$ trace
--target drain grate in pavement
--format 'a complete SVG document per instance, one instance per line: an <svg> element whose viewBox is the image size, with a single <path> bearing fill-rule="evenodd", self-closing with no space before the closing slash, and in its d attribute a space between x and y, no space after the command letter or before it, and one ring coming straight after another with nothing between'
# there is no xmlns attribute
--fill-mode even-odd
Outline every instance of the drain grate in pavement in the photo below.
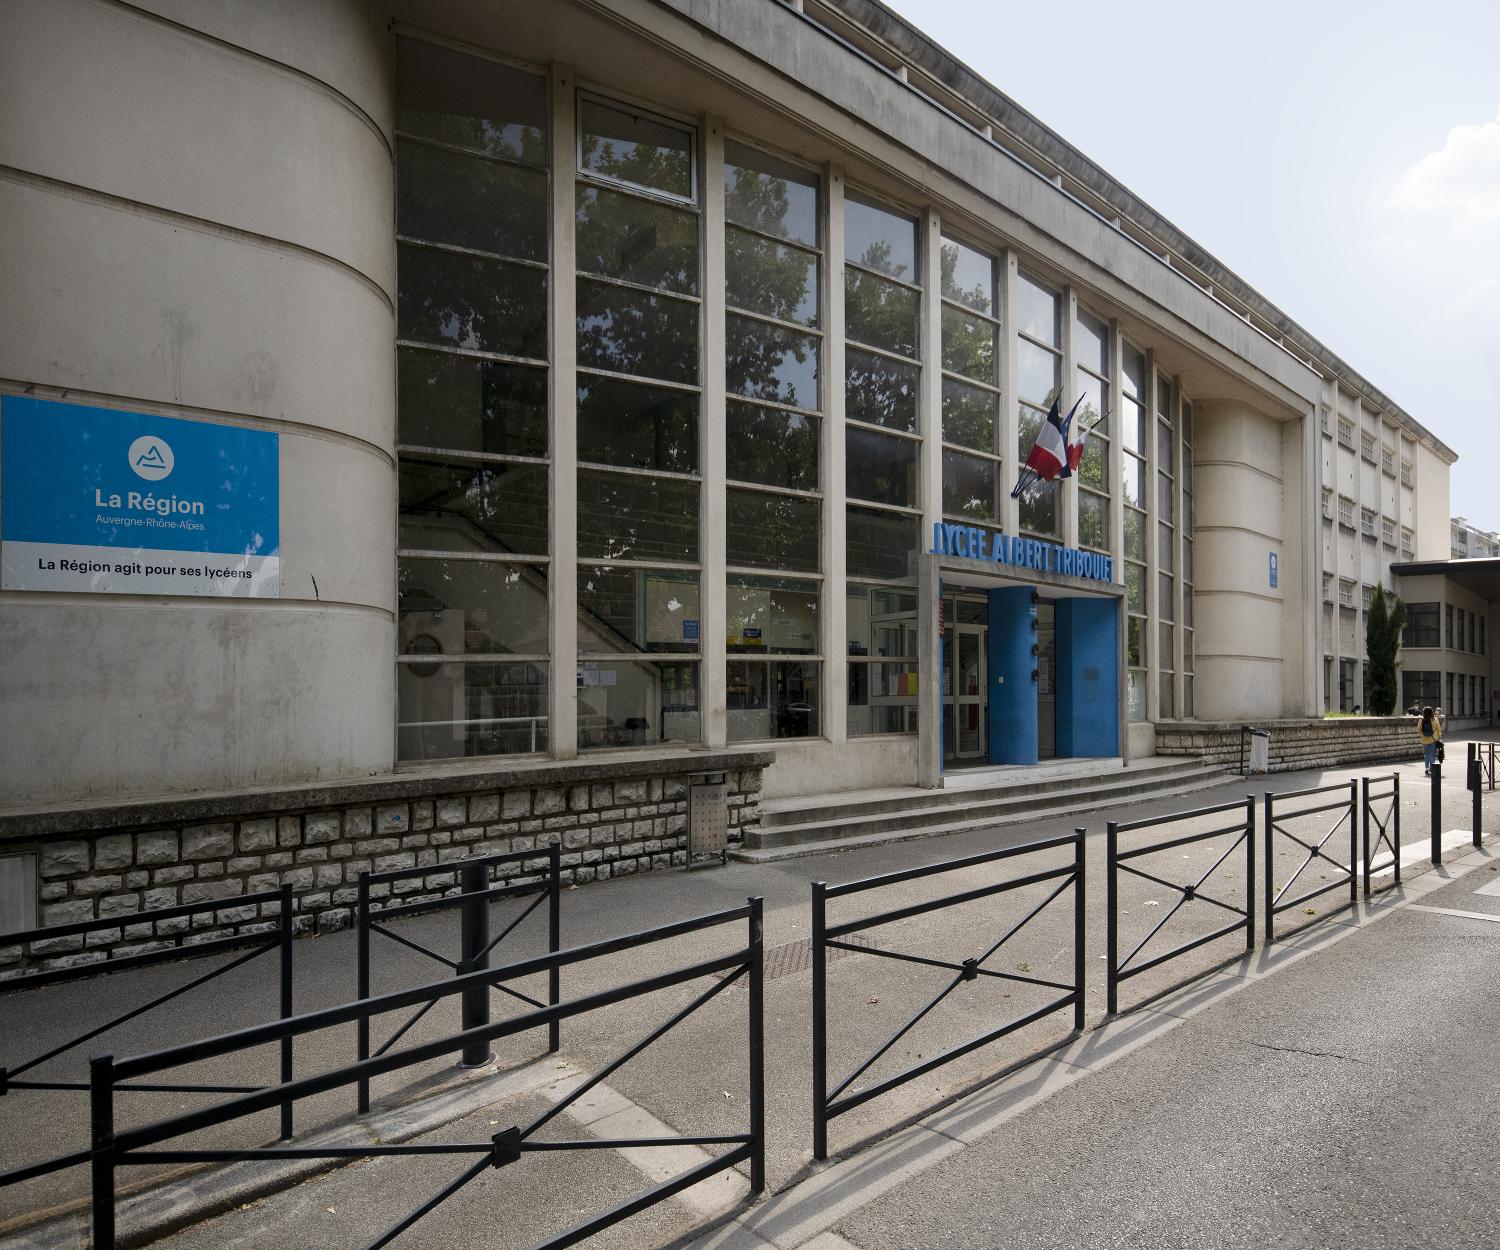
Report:
<svg viewBox="0 0 1500 1250"><path fill-rule="evenodd" d="M764 952L764 980L769 981L810 970L812 963L812 940L808 938L766 948ZM873 939L858 935L851 935L843 939L850 945L872 950L878 949L878 943ZM840 948L830 948L826 956L827 963L831 963L858 953ZM720 980L731 974L727 972L716 974ZM740 986L748 985L748 981L741 979Z"/></svg>

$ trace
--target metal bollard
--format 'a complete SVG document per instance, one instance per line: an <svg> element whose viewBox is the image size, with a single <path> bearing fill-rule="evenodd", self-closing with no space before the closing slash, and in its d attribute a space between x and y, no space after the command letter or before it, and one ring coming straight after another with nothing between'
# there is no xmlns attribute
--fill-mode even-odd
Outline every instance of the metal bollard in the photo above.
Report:
<svg viewBox="0 0 1500 1250"><path fill-rule="evenodd" d="M461 955L460 974L470 973L489 966L489 932L488 867L483 864L464 864L460 880L463 899L461 906ZM465 1031L485 1025L490 1021L490 992L488 984L462 990L461 1028ZM471 1043L463 1049L460 1066L464 1068L477 1068L489 1063L493 1057L487 1042Z"/></svg>
<svg viewBox="0 0 1500 1250"><path fill-rule="evenodd" d="M1471 791L1472 819L1472 840L1475 848L1482 846L1482 791L1481 766L1477 744L1470 743L1469 784Z"/></svg>
<svg viewBox="0 0 1500 1250"><path fill-rule="evenodd" d="M1433 865L1442 865L1441 829L1441 805L1442 801L1441 786L1441 763L1434 761L1431 772L1430 817L1431 861Z"/></svg>

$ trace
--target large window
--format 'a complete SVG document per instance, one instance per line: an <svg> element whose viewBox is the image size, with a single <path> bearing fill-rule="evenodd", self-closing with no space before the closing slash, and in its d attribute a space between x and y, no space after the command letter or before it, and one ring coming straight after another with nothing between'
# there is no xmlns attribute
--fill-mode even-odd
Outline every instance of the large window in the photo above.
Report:
<svg viewBox="0 0 1500 1250"><path fill-rule="evenodd" d="M1000 333L996 259L958 241L944 237L941 243L942 283L942 362L943 512L949 519L995 525L1001 520L1000 499L1005 486L1000 437L998 373Z"/></svg>
<svg viewBox="0 0 1500 1250"><path fill-rule="evenodd" d="M853 193L846 198L844 277L846 333L846 568L850 635L848 731L852 734L916 731L914 595L891 588L890 583L910 583L909 555L917 549L921 501L918 488L921 447L918 419L921 281L918 226L915 219ZM910 663L876 662L876 655L898 655L889 649L910 609ZM880 622L870 638L857 636L856 619Z"/></svg>
<svg viewBox="0 0 1500 1250"><path fill-rule="evenodd" d="M1181 509L1179 519L1181 534L1181 627L1183 631L1183 699L1182 716L1189 718L1195 717L1194 677L1195 669L1194 595L1193 474L1194 412L1191 404L1183 398L1180 409L1181 456L1179 474L1181 493Z"/></svg>
<svg viewBox="0 0 1500 1250"><path fill-rule="evenodd" d="M1023 462L1061 389L1062 375L1061 326L1062 294L1022 272L1017 281L1016 340L1016 382L1019 455ZM1061 531L1058 504L1059 487L1054 483L1035 482L1020 497L1019 524L1021 531L1045 538L1056 539Z"/></svg>
<svg viewBox="0 0 1500 1250"><path fill-rule="evenodd" d="M729 141L725 154L726 257L728 533L727 610L727 728L730 741L809 736L822 734L821 593L821 403L822 359L820 191L818 175L749 147Z"/></svg>
<svg viewBox="0 0 1500 1250"><path fill-rule="evenodd" d="M1441 645L1439 634L1439 604L1434 602L1408 603L1401 644L1405 647L1437 647Z"/></svg>
<svg viewBox="0 0 1500 1250"><path fill-rule="evenodd" d="M398 454L399 492L397 672L399 757L406 760L539 751L548 749L548 429L547 331L549 224L548 134L545 80L539 76L411 38L397 40Z"/></svg>
<svg viewBox="0 0 1500 1250"><path fill-rule="evenodd" d="M1110 418L1112 406L1109 381L1112 363L1112 331L1105 321L1080 308L1073 328L1073 352L1076 363L1077 394L1082 397L1073 421L1088 431L1078 472L1078 541L1080 546L1106 552L1110 549L1109 517L1113 478L1110 468L1111 433Z"/></svg>
<svg viewBox="0 0 1500 1250"><path fill-rule="evenodd" d="M1118 420L1124 524L1123 547L1127 619L1126 651L1128 716L1131 721L1145 721L1148 715L1146 633L1148 623L1146 586L1148 525L1146 492L1147 414L1145 405L1147 364L1145 354L1125 342L1122 354L1122 389Z"/></svg>
<svg viewBox="0 0 1500 1250"><path fill-rule="evenodd" d="M1158 373L1155 390L1156 402L1155 426L1157 442L1156 464L1158 483L1157 503L1158 633L1158 712L1162 719L1175 716L1174 686L1175 659L1174 628L1176 521L1175 498L1176 486L1174 389L1171 379Z"/></svg>
<svg viewBox="0 0 1500 1250"><path fill-rule="evenodd" d="M686 125L608 101L580 95L576 199L578 582L578 746L589 748L700 741L701 601L699 416L701 295L696 132Z"/></svg>

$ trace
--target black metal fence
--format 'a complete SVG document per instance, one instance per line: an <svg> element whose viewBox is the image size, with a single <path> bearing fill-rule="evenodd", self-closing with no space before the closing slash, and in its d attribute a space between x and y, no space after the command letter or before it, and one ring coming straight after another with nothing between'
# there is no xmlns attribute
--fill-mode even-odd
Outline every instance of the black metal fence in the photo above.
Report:
<svg viewBox="0 0 1500 1250"><path fill-rule="evenodd" d="M1118 984L1185 955L1198 948L1243 930L1247 951L1255 946L1255 881L1254 796L1248 796L1245 800L1202 808L1165 817L1127 822L1106 822L1107 952L1107 1010L1112 1014L1118 1011ZM1176 901L1122 960L1119 951L1119 877L1122 872L1141 878L1178 894ZM1186 883L1173 882L1129 862L1230 834L1238 835L1209 868ZM1235 920L1145 959L1138 958L1185 906L1197 901L1235 916ZM1244 847L1245 893L1243 908L1203 892L1208 880ZM1227 816L1233 812L1237 818L1209 830L1189 833L1119 851L1119 835L1180 826L1186 822Z"/></svg>
<svg viewBox="0 0 1500 1250"><path fill-rule="evenodd" d="M1040 1020L1065 1007L1073 1006L1075 1030L1084 1025L1084 829L1074 833L1004 850L975 855L831 886L821 881L812 883L812 1009L814 1158L827 1158L828 1124L832 1119L931 1071ZM838 949L946 970L954 974L945 987L830 1090L827 1058L827 950ZM856 1090L853 1084L960 985L982 977L1011 981L1061 992L1061 998L911 1065L896 1074ZM975 956L956 960L931 958L840 940L864 930L1053 881L1059 883L1047 896ZM830 925L827 918L828 900L879 890L929 877L981 866L1064 847L1073 848L1072 863ZM985 962L1072 886L1074 893L1073 936L1074 969L1072 985L984 967Z"/></svg>
<svg viewBox="0 0 1500 1250"><path fill-rule="evenodd" d="M1362 862L1363 894L1368 897L1371 893L1376 861L1380 856L1382 846L1392 857L1393 885L1401 884L1401 806L1399 773L1393 772L1387 777L1364 777L1360 779L1361 793Z"/></svg>
<svg viewBox="0 0 1500 1250"><path fill-rule="evenodd" d="M534 1250L569 1247L711 1176L748 1162L752 1193L764 1190L763 920L761 899L752 897L744 906L447 979L129 1058L101 1055L90 1060L93 1250L115 1250L117 1171L134 1166L298 1159L353 1160L381 1156L471 1156L473 1161L445 1186L370 1244L384 1246L483 1173L518 1162L525 1154L684 1145L725 1148L721 1153L539 1243ZM294 1146L229 1149L184 1148L176 1143L191 1134L450 1055L509 1036L703 978L711 978L709 987L535 1119L473 1142ZM237 1092L225 1102L130 1129L115 1128L116 1097L120 1092L186 1064L236 1054L485 987L498 980L512 980L743 922L747 932L743 947L672 970L535 1009L525 1015L464 1030L265 1089ZM747 981L748 1127L745 1133L633 1139L536 1140L533 1134L600 1082L741 978Z"/></svg>
<svg viewBox="0 0 1500 1250"><path fill-rule="evenodd" d="M0 993L37 989L104 973L143 968L180 959L238 951L244 953L136 1006L83 1029L23 1062L0 1069L0 1096L39 1091L89 1091L90 1080L29 1075L116 1027L152 1012L274 950L279 956L278 1013L283 1020L293 1015L292 944L292 891L288 885L280 889L218 900L180 905L17 932L0 937L0 947L20 947L24 953L41 944L79 937L132 926L155 935L151 950L68 967L45 968L0 981ZM194 920L232 910L249 912L241 931L178 944L176 932L162 938L160 924L185 920L181 936L192 939ZM61 1154L0 1174L0 1189L88 1162L92 1151L85 1149ZM249 1093L266 1087L135 1081L118 1085L120 1093ZM291 1035L280 1040L280 1081L290 1081L294 1068ZM293 1101L280 1102L280 1136L288 1139L293 1133ZM259 920L262 906L276 906L276 918Z"/></svg>
<svg viewBox="0 0 1500 1250"><path fill-rule="evenodd" d="M382 936L444 966L459 976L489 968L492 953L545 901L548 905L548 952L561 950L560 890L561 886L560 847L554 845L536 850L472 857L443 864L360 874L356 912L357 938L357 997L362 1000L371 997L371 936ZM460 956L455 960L388 927L394 921L414 914L456 909L460 912ZM465 991L461 1004L462 1029L473 1031L489 1021L492 988L536 1009L560 1002L560 965L549 969L547 1003L497 980L490 985L475 984ZM495 936L490 937L490 907L493 903L530 894L536 897ZM438 998L423 1002L373 1053L385 1054L438 1003ZM492 885L491 874L497 867L544 863L537 875ZM392 889L416 882L420 893L406 902L374 899L371 891L379 886ZM371 1057L371 1022L366 1016L357 1024L357 1054L360 1061ZM462 1057L463 1066L479 1067L491 1059L487 1044L476 1042ZM549 1053L559 1050L560 1022L554 1018L547 1024ZM365 1080L357 1086L360 1112L369 1110L369 1082ZM444 893L457 883L458 893Z"/></svg>
<svg viewBox="0 0 1500 1250"><path fill-rule="evenodd" d="M1495 791L1497 782L1497 748L1500 748L1500 743L1492 741L1479 741L1468 743L1471 766L1471 777L1473 766L1478 765L1478 788L1488 791Z"/></svg>
<svg viewBox="0 0 1500 1250"><path fill-rule="evenodd" d="M1264 879L1267 942L1275 940L1275 916L1307 904L1314 899L1347 886L1352 904L1358 901L1358 781L1281 793L1265 792L1263 800L1265 866ZM1277 889L1275 855L1278 834L1307 854ZM1332 881L1288 898L1290 891L1319 860L1335 874ZM1341 862L1323 850L1346 825L1348 838L1347 862ZM1312 833L1287 827L1294 821L1304 821L1310 817L1321 817ZM1324 828L1328 815L1337 813L1332 822Z"/></svg>

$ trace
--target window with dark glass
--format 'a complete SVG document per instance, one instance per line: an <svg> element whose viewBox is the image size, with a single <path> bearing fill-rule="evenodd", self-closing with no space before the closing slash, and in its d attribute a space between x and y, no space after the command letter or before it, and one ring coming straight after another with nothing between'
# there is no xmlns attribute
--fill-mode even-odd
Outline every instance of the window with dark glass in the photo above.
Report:
<svg viewBox="0 0 1500 1250"><path fill-rule="evenodd" d="M397 386L399 495L397 660L398 758L410 760L541 751L548 749L548 479L547 268L550 225L546 88L543 76L414 38L396 39Z"/></svg>
<svg viewBox="0 0 1500 1250"><path fill-rule="evenodd" d="M845 412L846 572L850 611L858 603L886 608L911 596L881 583L910 581L909 557L917 546L921 502L919 487L921 444L918 428L921 284L918 223L909 215L852 192L845 199L845 248L843 272L846 335ZM852 735L915 732L915 666L908 676L850 647L848 732ZM975 357L953 360L975 372L980 366ZM891 619L905 620L898 610Z"/></svg>
<svg viewBox="0 0 1500 1250"><path fill-rule="evenodd" d="M1401 644L1405 647L1437 647L1441 645L1439 633L1439 604L1435 602L1406 603L1406 614Z"/></svg>
<svg viewBox="0 0 1500 1250"><path fill-rule="evenodd" d="M1081 399L1073 420L1087 434L1078 470L1078 545L1108 553L1110 547L1110 498L1115 480L1110 468L1112 442L1111 415L1113 407L1110 382L1113 352L1112 331L1108 323L1080 307L1073 328L1073 353L1076 364L1076 394Z"/></svg>
<svg viewBox="0 0 1500 1250"><path fill-rule="evenodd" d="M1061 340L1063 298L1062 294L1023 272L1017 277L1016 342L1016 368L1018 456L1024 461L1030 451L1054 401L1061 393L1063 362ZM1053 540L1060 535L1059 483L1036 481L1021 494L1019 502L1019 523L1021 531Z"/></svg>
<svg viewBox="0 0 1500 1250"><path fill-rule="evenodd" d="M1001 517L1001 491L1005 488L999 421L999 368L1000 328L998 294L998 264L996 258L955 239L944 237L940 244L942 316L942 482L944 515L954 520L998 525Z"/></svg>
<svg viewBox="0 0 1500 1250"><path fill-rule="evenodd" d="M1145 635L1147 619L1147 529L1146 468L1148 416L1147 361L1144 353L1125 341L1121 361L1122 390L1117 425L1120 452L1124 531L1122 538L1127 620L1127 708L1130 721L1145 721L1148 714L1147 686L1148 674Z"/></svg>
<svg viewBox="0 0 1500 1250"><path fill-rule="evenodd" d="M623 104L579 94L575 207L577 354L578 746L583 749L701 741L699 686L702 650L700 413L701 261L695 131L691 126Z"/></svg>
<svg viewBox="0 0 1500 1250"><path fill-rule="evenodd" d="M1174 575L1176 571L1176 513L1174 504L1176 487L1176 438L1175 389L1170 378L1158 372L1155 390L1156 457L1158 473L1157 509L1157 560L1159 587L1157 603L1158 625L1158 713L1164 719L1175 715L1174 683L1175 663L1174 631L1175 603Z"/></svg>
<svg viewBox="0 0 1500 1250"><path fill-rule="evenodd" d="M821 570L822 281L821 184L816 172L732 139L726 143L724 168L726 285L727 449L728 739L734 741L816 736L826 732L822 721Z"/></svg>

